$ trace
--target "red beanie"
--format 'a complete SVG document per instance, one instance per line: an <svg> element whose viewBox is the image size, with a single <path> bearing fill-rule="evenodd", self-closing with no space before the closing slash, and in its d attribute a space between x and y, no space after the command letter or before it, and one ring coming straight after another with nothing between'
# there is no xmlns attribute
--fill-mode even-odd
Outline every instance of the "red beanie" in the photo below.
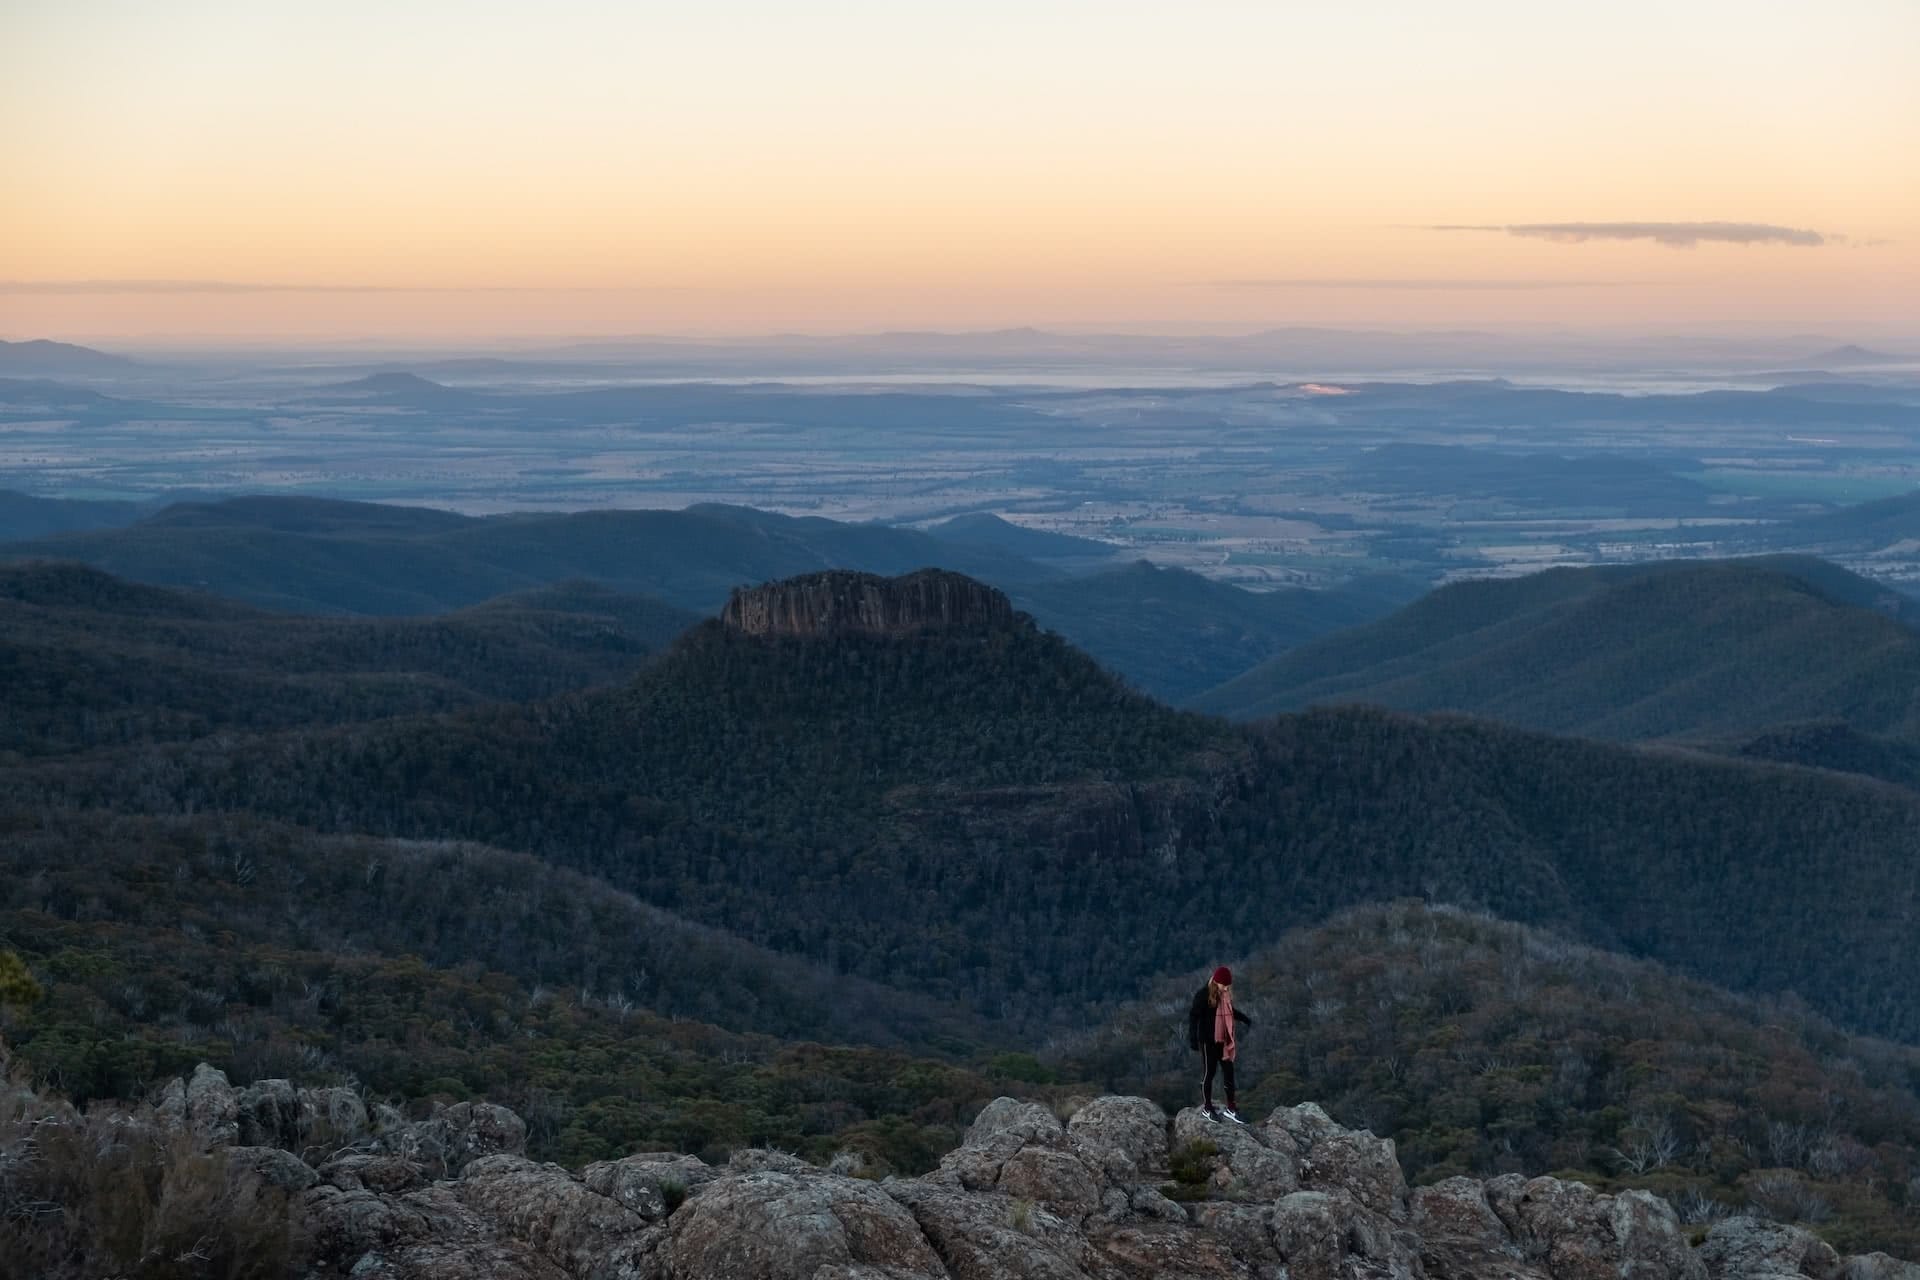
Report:
<svg viewBox="0 0 1920 1280"><path fill-rule="evenodd" d="M1232 975L1230 969L1224 965L1214 970L1211 981L1223 986L1230 986L1232 982Z"/></svg>

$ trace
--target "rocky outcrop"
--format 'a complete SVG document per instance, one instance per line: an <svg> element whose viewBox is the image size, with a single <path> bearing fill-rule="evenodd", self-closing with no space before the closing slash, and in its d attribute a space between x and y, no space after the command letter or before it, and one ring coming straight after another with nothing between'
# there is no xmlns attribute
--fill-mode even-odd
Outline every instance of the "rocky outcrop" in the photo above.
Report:
<svg viewBox="0 0 1920 1280"><path fill-rule="evenodd" d="M447 1108L413 1123L376 1108L352 1143L315 1159L312 1134L368 1114L339 1099L269 1081L238 1090L206 1068L161 1096L158 1116L222 1155L229 1181L263 1183L294 1196L311 1249L309 1277L382 1277L399 1280L1033 1280L1705 1280L1920 1280L1920 1268L1876 1253L1844 1260L1811 1233L1744 1217L1719 1222L1693 1248L1667 1202L1639 1190L1607 1195L1581 1183L1545 1177L1458 1178L1408 1191L1391 1141L1340 1126L1312 1104L1280 1110L1255 1127L1212 1121L1193 1109L1170 1118L1147 1099L1108 1097L1084 1102L1064 1125L1050 1107L1003 1097L986 1106L938 1169L920 1178L876 1181L834 1173L777 1151L738 1151L724 1168L665 1151L639 1153L574 1172L525 1158L525 1128L511 1112L479 1103Z"/></svg>
<svg viewBox="0 0 1920 1280"><path fill-rule="evenodd" d="M835 570L735 590L721 613L722 624L750 635L816 636L852 633L899 635L930 629L1005 625L1013 622L1016 614L1005 594L958 573L929 569L892 578L866 573Z"/></svg>

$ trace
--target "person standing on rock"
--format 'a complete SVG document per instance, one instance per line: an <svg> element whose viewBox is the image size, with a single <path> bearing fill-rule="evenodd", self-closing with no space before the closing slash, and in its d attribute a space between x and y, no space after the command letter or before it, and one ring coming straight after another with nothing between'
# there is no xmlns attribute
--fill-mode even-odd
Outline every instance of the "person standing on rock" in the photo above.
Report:
<svg viewBox="0 0 1920 1280"><path fill-rule="evenodd" d="M1236 1104L1235 1065L1237 1057L1236 1022L1251 1027L1253 1019L1233 1006L1231 970L1224 965L1215 969L1209 981L1194 995L1189 1014L1189 1046L1203 1054L1203 1110L1211 1120L1227 1119L1237 1123L1245 1123L1238 1114ZM1213 1104L1213 1083L1217 1071L1222 1076L1227 1104L1223 1110Z"/></svg>

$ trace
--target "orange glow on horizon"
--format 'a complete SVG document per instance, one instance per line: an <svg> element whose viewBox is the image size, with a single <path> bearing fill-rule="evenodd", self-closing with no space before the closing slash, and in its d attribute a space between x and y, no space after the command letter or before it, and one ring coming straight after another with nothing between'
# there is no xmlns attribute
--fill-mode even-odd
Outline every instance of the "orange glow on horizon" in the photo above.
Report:
<svg viewBox="0 0 1920 1280"><path fill-rule="evenodd" d="M1902 0L1843 0L1817 12L1704 2L1678 12L1641 0L1599 14L1483 0L1442 13L1409 2L1327 7L1218 0L1196 11L1140 2L881 6L844 1L798 11L763 0L720 0L696 13L660 4L457 5L260 7L220 0L151 7L109 0L31 1L0 18L20 73L0 82L0 335L237 334L459 335L1088 324L1688 325L1889 332L1920 328L1920 91L1904 63L1920 42L1920 8ZM1653 221L1812 228L1827 243L1663 243L1427 228ZM111 280L205 286L99 288Z"/></svg>

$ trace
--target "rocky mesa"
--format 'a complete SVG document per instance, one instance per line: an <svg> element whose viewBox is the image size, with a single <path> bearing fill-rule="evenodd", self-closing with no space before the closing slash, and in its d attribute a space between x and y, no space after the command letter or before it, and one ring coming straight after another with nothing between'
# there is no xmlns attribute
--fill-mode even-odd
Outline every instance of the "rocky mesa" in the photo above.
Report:
<svg viewBox="0 0 1920 1280"><path fill-rule="evenodd" d="M1920 1267L1879 1254L1843 1258L1807 1230L1751 1217L1687 1229L1664 1199L1639 1190L1605 1195L1579 1182L1516 1175L1408 1188L1391 1141L1339 1126L1313 1103L1278 1110L1257 1125L1239 1126L1187 1110L1171 1118L1147 1099L1106 1096L1081 1103L1064 1123L1050 1107L1003 1097L983 1108L959 1147L923 1178L873 1180L856 1167L819 1168L780 1152L747 1149L719 1168L686 1155L646 1151L572 1172L525 1158L525 1125L506 1108L468 1102L413 1122L342 1089L298 1089L283 1080L236 1087L207 1065L145 1107L109 1118L117 1142L174 1144L221 1171L230 1210L280 1214L294 1275L444 1280L1173 1280L1920 1280ZM100 1124L54 1105L37 1122L43 1127Z"/></svg>
<svg viewBox="0 0 1920 1280"><path fill-rule="evenodd" d="M749 635L825 636L839 634L900 635L931 629L1012 624L1016 613L1005 595L962 574L936 569L926 569L896 577L840 570L810 574L734 591L721 613L722 624Z"/></svg>

